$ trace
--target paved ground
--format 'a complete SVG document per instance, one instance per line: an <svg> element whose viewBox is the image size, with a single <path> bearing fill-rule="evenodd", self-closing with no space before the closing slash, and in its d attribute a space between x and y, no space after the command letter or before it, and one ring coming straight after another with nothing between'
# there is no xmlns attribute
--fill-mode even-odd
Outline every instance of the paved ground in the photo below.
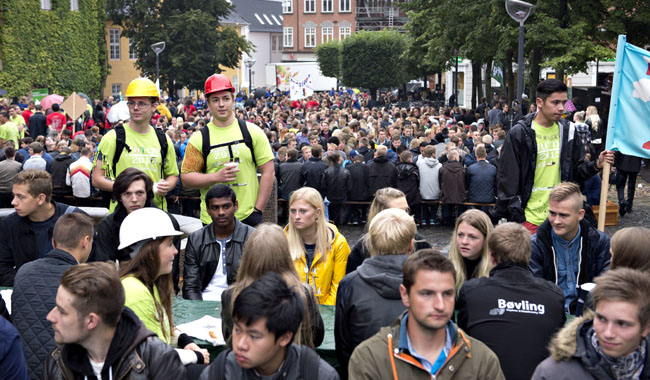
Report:
<svg viewBox="0 0 650 380"><path fill-rule="evenodd" d="M617 230L625 227L638 226L650 227L650 167L643 168L638 178L633 211L627 214L623 217L619 217L619 226L607 226L605 230L608 235L612 236ZM435 248L439 249L449 244L454 228L438 226L424 226L418 228L418 232L422 234ZM361 225L358 226L346 225L339 227L340 231L347 238L350 248L362 234L365 233L365 226ZM609 190L608 199L617 203L617 198L615 189L612 185Z"/></svg>

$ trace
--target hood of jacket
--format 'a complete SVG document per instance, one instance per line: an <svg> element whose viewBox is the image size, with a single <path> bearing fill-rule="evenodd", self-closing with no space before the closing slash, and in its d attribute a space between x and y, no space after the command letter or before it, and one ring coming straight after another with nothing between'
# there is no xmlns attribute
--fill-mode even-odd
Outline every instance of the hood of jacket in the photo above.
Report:
<svg viewBox="0 0 650 380"><path fill-rule="evenodd" d="M374 288L376 292L384 298L389 299L400 299L399 287L402 282L402 268L407 256L405 255L382 255L380 256L374 256L364 261L357 269L359 276L367 283Z"/></svg>
<svg viewBox="0 0 650 380"><path fill-rule="evenodd" d="M463 165L458 161L447 161L443 166L445 169L450 171L454 173L457 173L463 170Z"/></svg>
<svg viewBox="0 0 650 380"><path fill-rule="evenodd" d="M383 156L374 157L373 162L379 163L381 163L379 164L388 162L388 156L387 155Z"/></svg>
<svg viewBox="0 0 650 380"><path fill-rule="evenodd" d="M57 161L61 161L74 160L72 156L68 154L64 153L61 153L55 157L56 162Z"/></svg>
<svg viewBox="0 0 650 380"><path fill-rule="evenodd" d="M110 367L113 374L117 373L122 360L128 352L131 352L137 345L150 336L155 336L155 333L149 331L133 312L129 308L125 307L121 315L107 354L102 374L109 378L108 372ZM62 349L61 354L65 363L67 363L73 372L83 374L94 379L94 374L88 358L87 350L79 344L65 344Z"/></svg>
<svg viewBox="0 0 650 380"><path fill-rule="evenodd" d="M397 178L400 179L405 179L413 173L417 168L416 164L409 162L404 162L406 163L401 163L396 166L397 172Z"/></svg>
<svg viewBox="0 0 650 380"><path fill-rule="evenodd" d="M584 323L592 321L594 317L594 313L590 310L586 310L581 317L575 318L559 331L551 341L548 348L551 356L557 361L566 361L572 358L576 353L578 349L578 335Z"/></svg>
<svg viewBox="0 0 650 380"><path fill-rule="evenodd" d="M432 168L439 164L439 162L436 158L430 157L422 157L418 160L420 160L430 168Z"/></svg>

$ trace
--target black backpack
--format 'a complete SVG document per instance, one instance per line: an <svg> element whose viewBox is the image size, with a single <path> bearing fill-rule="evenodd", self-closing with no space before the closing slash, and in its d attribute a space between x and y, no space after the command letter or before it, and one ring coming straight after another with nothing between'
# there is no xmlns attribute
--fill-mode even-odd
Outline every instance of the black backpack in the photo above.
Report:
<svg viewBox="0 0 650 380"><path fill-rule="evenodd" d="M116 133L116 146L113 160L113 164L112 168L113 172L113 178L117 177L116 170L116 166L120 159L123 150L126 148L128 152L131 152L131 148L125 143L126 137L125 129L123 125L117 125L114 129ZM160 145L161 151L161 169L162 177L164 177L164 169L166 162L166 157L168 149L168 144L166 136L163 130L158 128L154 128L157 137Z"/></svg>
<svg viewBox="0 0 650 380"><path fill-rule="evenodd" d="M209 129L207 125L203 126L200 130L202 137L202 152L204 160L203 172L205 173L207 169L207 158L211 150L224 146L228 146L230 157L233 158L232 145L238 144L243 142L249 149L251 153L252 160L255 166L257 166L252 138L245 121L241 119L237 119L239 125L243 140L236 140L224 143L214 145L210 145Z"/></svg>
<svg viewBox="0 0 650 380"><path fill-rule="evenodd" d="M318 380L318 375L320 363L320 358L314 350L307 346L301 345L303 346L299 346L300 356L300 368L299 379L308 380ZM210 378L225 379L225 368L227 356L232 352L232 349L228 349L220 354L217 358L214 364L215 368L211 375L217 375Z"/></svg>

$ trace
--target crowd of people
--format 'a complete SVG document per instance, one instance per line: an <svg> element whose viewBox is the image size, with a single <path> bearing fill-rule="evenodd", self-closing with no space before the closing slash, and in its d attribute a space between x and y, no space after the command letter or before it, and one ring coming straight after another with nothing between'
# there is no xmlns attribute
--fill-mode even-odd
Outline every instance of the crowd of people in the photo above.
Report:
<svg viewBox="0 0 650 380"><path fill-rule="evenodd" d="M508 104L498 96L474 109L393 106L388 98L333 91L293 101L279 91L260 98L239 98L228 78L217 73L206 80L203 96L177 104L161 99L152 81L139 77L126 90L129 119L110 124L105 116L113 100L91 107L80 119L68 121L57 105L48 110L24 100L0 112L0 157L0 202L15 210L0 221L0 286L13 288L10 314L1 303L0 334L6 343L0 353L0 376L9 379L127 378L134 379L294 379L305 378L396 379L400 378L513 379L597 378L602 379L644 379L650 375L650 323L649 228L622 228L612 238L595 228L589 199L604 163L616 164L622 215L632 211L635 170L629 158L604 150L603 122L594 112L565 114L566 85L554 79L540 82L534 104ZM222 334L228 348L215 358L174 325L173 308L174 298L221 301ZM334 336L338 369L315 354L326 332L318 305L335 306ZM441 223L454 227L448 248L437 252L417 230L419 225ZM263 211L272 193L274 178L277 182L284 228L263 222ZM204 227L189 235L181 256L181 232L174 213L198 216ZM338 227L345 223L366 224L366 233L351 246ZM81 208L98 202L111 208L97 227ZM628 201L622 196L628 181Z"/></svg>

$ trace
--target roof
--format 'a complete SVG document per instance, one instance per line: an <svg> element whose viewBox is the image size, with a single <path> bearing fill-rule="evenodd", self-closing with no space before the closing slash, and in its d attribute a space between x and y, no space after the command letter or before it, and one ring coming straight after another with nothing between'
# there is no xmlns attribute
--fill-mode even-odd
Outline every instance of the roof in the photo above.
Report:
<svg viewBox="0 0 650 380"><path fill-rule="evenodd" d="M242 25L249 24L246 19L243 18L237 11L233 10L224 19L220 20L221 23L228 24L238 24Z"/></svg>
<svg viewBox="0 0 650 380"><path fill-rule="evenodd" d="M277 0L232 0L238 14L249 23L249 30L252 32L269 32L282 33L282 2Z"/></svg>

